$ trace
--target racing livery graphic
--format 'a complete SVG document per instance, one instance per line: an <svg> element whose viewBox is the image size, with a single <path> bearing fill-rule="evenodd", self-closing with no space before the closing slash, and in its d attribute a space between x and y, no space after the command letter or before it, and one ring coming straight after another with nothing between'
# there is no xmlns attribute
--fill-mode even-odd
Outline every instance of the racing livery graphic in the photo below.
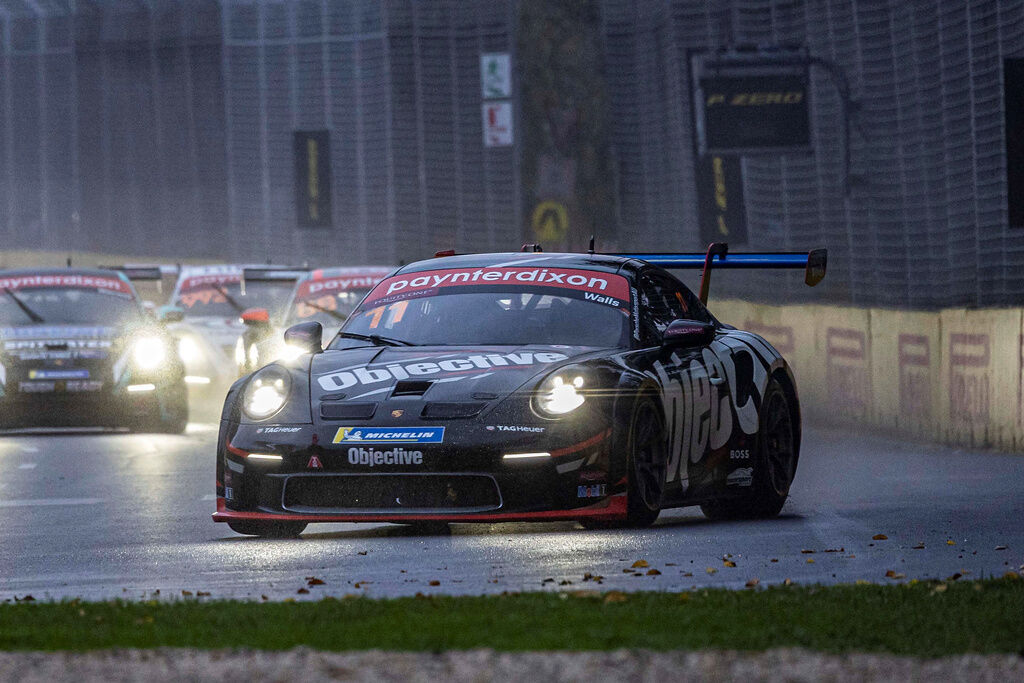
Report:
<svg viewBox="0 0 1024 683"><path fill-rule="evenodd" d="M157 324L145 310L133 287L122 273L101 270L57 269L49 270L0 272L0 429L78 426L127 427L142 431L181 433L188 423L188 408L183 365L178 357L176 342L162 325Z"/></svg>
<svg viewBox="0 0 1024 683"><path fill-rule="evenodd" d="M784 358L762 337L721 324L705 307L711 268L786 267L805 269L808 285L824 277L826 254L729 254L725 245L713 245L708 254L628 255L526 253L446 256L405 266L375 285L324 350L319 322L298 323L285 331L285 339L304 353L266 366L238 381L230 390L223 410L217 454L217 509L212 518L245 535L297 535L312 521L383 521L419 524L516 520L577 520L585 526L650 525L664 508L699 504L710 517L756 517L777 515L787 497L800 452L800 412L795 380ZM655 262L671 268L705 268L699 297Z"/></svg>

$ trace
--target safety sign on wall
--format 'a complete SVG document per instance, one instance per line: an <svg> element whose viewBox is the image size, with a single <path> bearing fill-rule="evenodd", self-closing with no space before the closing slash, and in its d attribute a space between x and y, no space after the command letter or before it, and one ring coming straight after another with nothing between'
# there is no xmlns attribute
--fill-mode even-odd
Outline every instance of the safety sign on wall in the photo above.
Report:
<svg viewBox="0 0 1024 683"><path fill-rule="evenodd" d="M532 213L531 222L536 238L542 242L558 242L565 238L568 231L569 221L567 209L563 204L555 201L547 200L537 204Z"/></svg>
<svg viewBox="0 0 1024 683"><path fill-rule="evenodd" d="M482 105L484 145L488 147L496 147L509 146L513 144L513 119L511 102L506 101L499 102L486 102Z"/></svg>
<svg viewBox="0 0 1024 683"><path fill-rule="evenodd" d="M498 99L511 97L512 91L512 82L510 56L508 53L487 53L480 56L482 99Z"/></svg>

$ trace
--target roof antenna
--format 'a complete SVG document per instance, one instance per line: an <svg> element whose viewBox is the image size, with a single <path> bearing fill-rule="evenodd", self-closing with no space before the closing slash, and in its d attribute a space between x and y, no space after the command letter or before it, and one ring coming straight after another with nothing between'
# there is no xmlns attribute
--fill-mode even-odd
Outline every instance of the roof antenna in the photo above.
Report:
<svg viewBox="0 0 1024 683"><path fill-rule="evenodd" d="M589 243L588 254L592 256L595 252L595 236L592 234L590 237Z"/></svg>
<svg viewBox="0 0 1024 683"><path fill-rule="evenodd" d="M66 264L68 268L72 267L72 256L68 255L66 260Z"/></svg>

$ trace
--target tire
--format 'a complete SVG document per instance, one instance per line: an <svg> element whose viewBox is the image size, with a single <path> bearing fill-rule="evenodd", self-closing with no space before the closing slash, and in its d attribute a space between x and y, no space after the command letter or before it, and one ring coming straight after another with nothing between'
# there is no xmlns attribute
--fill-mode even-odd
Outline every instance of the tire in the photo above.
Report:
<svg viewBox="0 0 1024 683"><path fill-rule="evenodd" d="M237 534L274 538L296 538L303 532L307 525L303 522L266 522L238 521L228 523L229 528Z"/></svg>
<svg viewBox="0 0 1024 683"><path fill-rule="evenodd" d="M757 451L752 484L746 495L740 497L708 502L701 505L702 512L711 519L737 519L770 518L778 515L787 499L798 461L796 430L789 400L785 391L777 380L769 379L762 402Z"/></svg>
<svg viewBox="0 0 1024 683"><path fill-rule="evenodd" d="M645 528L653 524L659 515L666 474L667 452L663 415L656 402L648 396L642 396L637 402L631 414L627 436L627 516L624 521L612 522L589 520L579 520L582 527L590 529L603 529L617 527Z"/></svg>

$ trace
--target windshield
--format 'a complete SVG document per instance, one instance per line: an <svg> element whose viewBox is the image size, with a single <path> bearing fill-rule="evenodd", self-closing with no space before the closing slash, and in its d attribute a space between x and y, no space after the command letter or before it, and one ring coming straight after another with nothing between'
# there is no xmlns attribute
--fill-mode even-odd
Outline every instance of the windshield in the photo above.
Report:
<svg viewBox="0 0 1024 683"><path fill-rule="evenodd" d="M296 298L289 311L286 321L286 325L312 321L320 322L324 327L338 328L348 317L370 289L366 288L332 293L308 295L303 298Z"/></svg>
<svg viewBox="0 0 1024 683"><path fill-rule="evenodd" d="M629 286L625 278L614 274L580 270L500 267L421 272L392 277L379 284L344 326L342 334L375 335L418 345L522 345L527 344L617 347L628 345L630 326ZM346 346L353 342L339 337L331 348Z"/></svg>
<svg viewBox="0 0 1024 683"><path fill-rule="evenodd" d="M35 324L101 324L107 326L117 326L139 322L142 317L142 311L130 293L123 293L107 289L68 287L41 287L37 288L0 289L0 326L19 326Z"/></svg>
<svg viewBox="0 0 1024 683"><path fill-rule="evenodd" d="M247 281L244 295L241 291L241 284L239 280L220 277L201 278L197 277L185 281L179 290L173 304L184 309L186 316L201 316L230 318L239 316L246 309L255 307L266 308L272 315L282 307L291 293L295 282L286 280L264 281Z"/></svg>

